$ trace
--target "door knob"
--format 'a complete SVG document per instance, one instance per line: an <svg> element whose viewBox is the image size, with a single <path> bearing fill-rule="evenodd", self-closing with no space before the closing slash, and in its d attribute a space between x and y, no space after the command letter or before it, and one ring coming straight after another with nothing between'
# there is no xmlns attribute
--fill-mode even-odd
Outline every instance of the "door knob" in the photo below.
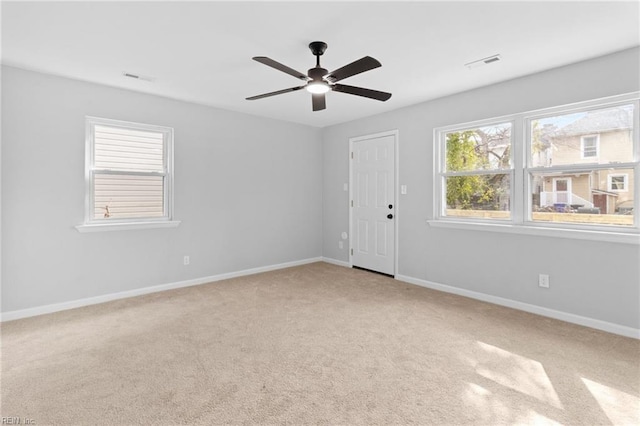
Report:
<svg viewBox="0 0 640 426"><path fill-rule="evenodd" d="M388 219L392 219L393 218L393 214L388 214L387 217Z"/></svg>

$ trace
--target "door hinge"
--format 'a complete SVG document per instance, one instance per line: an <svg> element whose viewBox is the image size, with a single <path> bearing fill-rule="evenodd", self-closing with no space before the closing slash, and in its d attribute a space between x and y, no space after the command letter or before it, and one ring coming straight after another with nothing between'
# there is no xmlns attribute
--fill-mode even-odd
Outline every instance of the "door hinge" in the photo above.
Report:
<svg viewBox="0 0 640 426"><path fill-rule="evenodd" d="M351 153L351 159L355 158L354 157L354 153L352 151Z"/></svg>
<svg viewBox="0 0 640 426"><path fill-rule="evenodd" d="M350 253L351 251L351 256L353 256L353 248L351 248Z"/></svg>
<svg viewBox="0 0 640 426"><path fill-rule="evenodd" d="M353 205L353 200L351 200L351 207L353 207L354 203Z"/></svg>

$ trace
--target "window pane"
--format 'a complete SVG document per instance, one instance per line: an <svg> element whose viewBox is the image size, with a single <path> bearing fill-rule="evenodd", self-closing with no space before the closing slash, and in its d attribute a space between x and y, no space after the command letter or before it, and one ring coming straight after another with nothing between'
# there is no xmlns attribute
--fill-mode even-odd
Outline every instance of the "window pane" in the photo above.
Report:
<svg viewBox="0 0 640 426"><path fill-rule="evenodd" d="M582 158L593 158L598 156L598 136L589 136L587 137L582 137Z"/></svg>
<svg viewBox="0 0 640 426"><path fill-rule="evenodd" d="M93 219L102 219L164 217L164 176L141 176L121 174L116 175L96 173L94 177L95 197Z"/></svg>
<svg viewBox="0 0 640 426"><path fill-rule="evenodd" d="M446 133L446 172L462 171L507 169L511 167L511 123L502 123L497 125Z"/></svg>
<svg viewBox="0 0 640 426"><path fill-rule="evenodd" d="M634 203L633 198L634 175L632 169L607 169L553 174L535 173L531 175L532 201L532 217L533 221L605 225L633 226L635 212L633 208Z"/></svg>
<svg viewBox="0 0 640 426"><path fill-rule="evenodd" d="M446 196L446 215L453 217L467 217L497 219L510 219L510 176L506 174L489 174L485 175L459 176L450 176L445 178Z"/></svg>
<svg viewBox="0 0 640 426"><path fill-rule="evenodd" d="M162 133L156 132L126 129L122 128L96 125L95 130L94 163L96 168L100 169L146 171L155 171L160 172L164 171L164 141Z"/></svg>
<svg viewBox="0 0 640 426"><path fill-rule="evenodd" d="M531 139L531 163L533 167L544 167L591 163L606 164L617 162L633 162L633 149L632 134L634 105L624 105L532 120L530 125Z"/></svg>

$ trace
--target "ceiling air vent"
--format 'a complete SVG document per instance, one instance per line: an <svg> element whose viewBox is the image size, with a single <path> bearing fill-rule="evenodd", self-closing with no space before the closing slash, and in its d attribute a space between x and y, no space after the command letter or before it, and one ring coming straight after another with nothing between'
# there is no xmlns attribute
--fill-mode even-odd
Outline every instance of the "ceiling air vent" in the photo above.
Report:
<svg viewBox="0 0 640 426"><path fill-rule="evenodd" d="M153 82L155 79L154 77L146 76L127 72L123 72L122 75L125 77L133 79L141 80L149 82Z"/></svg>
<svg viewBox="0 0 640 426"><path fill-rule="evenodd" d="M466 67L470 69L475 68L486 65L492 63L497 62L501 60L501 56L499 54L495 54L497 55L494 55L465 64Z"/></svg>

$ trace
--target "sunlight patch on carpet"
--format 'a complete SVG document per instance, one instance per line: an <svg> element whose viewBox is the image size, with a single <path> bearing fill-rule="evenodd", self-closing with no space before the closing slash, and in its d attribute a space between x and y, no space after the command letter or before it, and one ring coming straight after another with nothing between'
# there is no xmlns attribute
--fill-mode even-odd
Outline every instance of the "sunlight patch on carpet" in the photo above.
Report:
<svg viewBox="0 0 640 426"><path fill-rule="evenodd" d="M563 407L555 390L541 363L532 359L513 353L489 344L477 341L480 349L476 360L475 369L477 374L496 383L537 399L554 407L562 409Z"/></svg>
<svg viewBox="0 0 640 426"><path fill-rule="evenodd" d="M523 425L543 425L558 426L562 425L562 424L547 417L533 410L529 410L527 414L519 417L512 423Z"/></svg>
<svg viewBox="0 0 640 426"><path fill-rule="evenodd" d="M476 383L468 382L465 390L463 394L463 400L466 405L474 408L474 412L478 415L477 422L484 424L506 423L527 425L551 425L555 426L561 424L533 410L529 409L525 413L521 413L521 409L515 410L509 406L509 402L508 398L502 401L500 397L489 390Z"/></svg>
<svg viewBox="0 0 640 426"><path fill-rule="evenodd" d="M466 389L463 395L463 399L466 404L473 407L479 418L478 420L484 423L497 423L504 419L508 419L510 416L510 410L506 405L489 390L475 383L467 383Z"/></svg>
<svg viewBox="0 0 640 426"><path fill-rule="evenodd" d="M640 398L634 396L620 390L584 378L581 379L598 403L601 408L612 423L616 425L629 424L640 424ZM629 407L635 407L635 410L629 410ZM634 411L637 415L633 416Z"/></svg>

